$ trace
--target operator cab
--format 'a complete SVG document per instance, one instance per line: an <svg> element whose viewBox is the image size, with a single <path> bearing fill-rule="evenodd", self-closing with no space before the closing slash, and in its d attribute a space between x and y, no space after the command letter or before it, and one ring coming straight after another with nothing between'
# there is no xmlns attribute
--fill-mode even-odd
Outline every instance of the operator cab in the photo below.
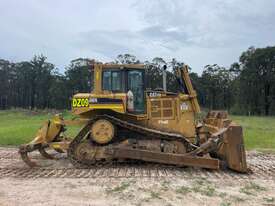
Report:
<svg viewBox="0 0 275 206"><path fill-rule="evenodd" d="M145 113L145 92L144 94L145 88L145 69L138 65L135 69L135 65L129 67L125 66L117 68L109 67L111 68L105 67L102 72L102 91L109 91L113 93L127 93L128 108L128 112L133 113ZM132 100L132 106L130 105Z"/></svg>

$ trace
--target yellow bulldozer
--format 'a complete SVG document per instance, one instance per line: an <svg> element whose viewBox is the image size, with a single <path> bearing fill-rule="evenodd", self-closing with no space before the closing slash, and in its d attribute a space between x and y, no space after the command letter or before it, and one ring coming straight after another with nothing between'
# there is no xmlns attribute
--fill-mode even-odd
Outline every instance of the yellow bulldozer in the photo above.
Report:
<svg viewBox="0 0 275 206"><path fill-rule="evenodd" d="M68 158L75 167L89 167L104 163L114 162L133 161L150 162L180 166L188 166L212 169L229 168L238 172L247 172L246 158L243 139L242 128L230 120L226 111L210 111L204 119L200 120L196 118L200 112L197 96L190 79L187 64L177 69L175 74L180 90L176 93L166 91L165 74L163 80L164 89L146 89L145 80L147 78L145 65L139 64L106 64L96 63L91 66L93 71L94 87L92 93L79 93L74 95L72 99L72 113L78 116L79 120L64 120L61 115L56 115L53 119L48 121L41 127L33 141L20 147L19 152L24 162L31 167L38 165L29 158L28 153L37 150L46 158L54 158L46 151L50 148L60 152L66 152ZM75 137L67 138L64 132L67 126L78 123L83 125Z"/></svg>

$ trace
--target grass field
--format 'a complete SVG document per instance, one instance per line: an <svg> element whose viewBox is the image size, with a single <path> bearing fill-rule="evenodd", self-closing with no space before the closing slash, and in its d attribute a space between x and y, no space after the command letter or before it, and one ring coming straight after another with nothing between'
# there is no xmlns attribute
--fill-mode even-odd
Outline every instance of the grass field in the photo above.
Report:
<svg viewBox="0 0 275 206"><path fill-rule="evenodd" d="M46 120L52 117L53 113L41 112L37 113L26 110L27 111L8 110L10 111L0 111L0 145L17 145L29 142L33 137L38 129L42 124ZM244 130L245 144L246 148L250 150L252 149L265 150L275 150L275 117L257 117L235 116L231 116L236 122L243 126ZM78 127L69 127L67 131L68 135L73 135L77 133ZM65 112L64 116L67 120L73 117L69 112Z"/></svg>
<svg viewBox="0 0 275 206"><path fill-rule="evenodd" d="M275 151L275 117L258 117L252 116L254 117L242 116L231 116L231 118L243 127L245 143L246 148L249 149L266 150Z"/></svg>
<svg viewBox="0 0 275 206"><path fill-rule="evenodd" d="M42 125L45 121L53 117L53 113L45 112L34 112L27 110L10 110L8 111L0 111L0 145L18 145L26 143L32 140L36 133L36 132ZM69 135L73 135L77 133L78 127L74 126L68 128L66 132ZM69 119L73 117L68 111L63 113L64 118Z"/></svg>

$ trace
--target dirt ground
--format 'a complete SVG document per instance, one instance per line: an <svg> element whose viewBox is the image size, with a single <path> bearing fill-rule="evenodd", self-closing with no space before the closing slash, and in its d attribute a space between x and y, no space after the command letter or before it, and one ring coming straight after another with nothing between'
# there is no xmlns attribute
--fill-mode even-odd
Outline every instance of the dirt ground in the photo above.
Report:
<svg viewBox="0 0 275 206"><path fill-rule="evenodd" d="M251 172L246 175L241 175L231 171L212 171L200 169L188 168L178 168L151 164L145 165L114 165L100 168L82 169L76 169L71 166L65 156L60 155L56 155L57 160L45 160L41 158L35 153L34 160L42 162L42 166L48 165L48 167L44 167L33 169L26 167L19 158L15 148L0 148L0 206L19 205L105 205L198 205L275 205L275 155L255 152L249 152L247 156L248 162Z"/></svg>

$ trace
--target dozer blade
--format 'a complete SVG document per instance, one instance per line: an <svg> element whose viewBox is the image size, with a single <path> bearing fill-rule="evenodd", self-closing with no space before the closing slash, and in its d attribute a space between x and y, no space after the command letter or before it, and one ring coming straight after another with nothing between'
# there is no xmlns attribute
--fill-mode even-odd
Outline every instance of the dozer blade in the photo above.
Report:
<svg viewBox="0 0 275 206"><path fill-rule="evenodd" d="M224 137L222 138L222 142L217 152L218 157L226 162L227 166L231 169L240 172L247 172L246 156L245 151L243 139L242 127L237 125L233 123L232 122L224 134Z"/></svg>
<svg viewBox="0 0 275 206"><path fill-rule="evenodd" d="M226 166L231 169L238 172L242 172L244 173L248 171L247 167L245 150L244 145L243 134L242 127L233 122L227 118L227 112L221 111L212 111L208 113L206 120L204 120L206 128L210 131L211 136L208 142L213 142L211 150L209 151L212 156L216 157L225 162Z"/></svg>

